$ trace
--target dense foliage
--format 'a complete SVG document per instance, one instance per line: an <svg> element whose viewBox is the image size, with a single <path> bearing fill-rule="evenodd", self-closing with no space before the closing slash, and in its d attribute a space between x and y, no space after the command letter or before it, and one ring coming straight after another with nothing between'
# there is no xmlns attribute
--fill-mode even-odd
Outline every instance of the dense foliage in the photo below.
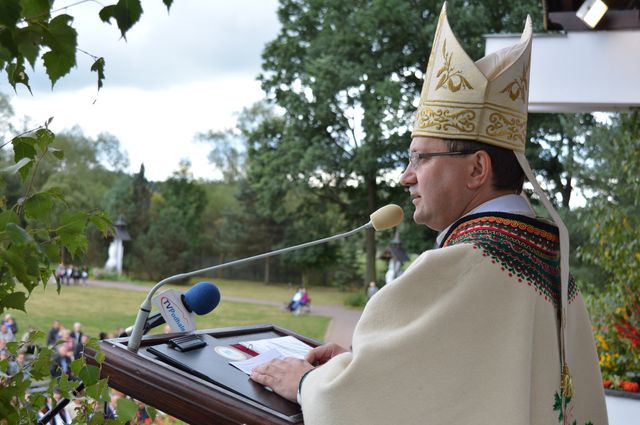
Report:
<svg viewBox="0 0 640 425"><path fill-rule="evenodd" d="M64 144L64 138L57 139L48 128L50 120L41 127L26 131L6 142L4 138L13 131L6 121L12 112L4 97L0 95L0 118L2 137L1 148L0 215L0 314L9 309L26 310L29 296L36 287L48 285L53 276L54 267L67 255L77 258L85 254L88 247L89 224L106 236L111 225L108 219L89 198L89 211L76 207L87 198L68 196L80 190L78 175L69 172L64 153L55 143ZM70 380L65 373L56 379L49 379L49 364L54 350L41 346L42 332L32 331L19 342L8 342L0 364L0 423L19 424L36 423L38 412L47 410L48 398L53 399L54 388L62 398L79 398L80 406L73 423L106 423L101 414L95 414L95 405L109 401L107 379L99 379L99 367L87 364L82 357L70 363ZM53 9L53 0L3 0L0 4L0 68L13 88L20 84L31 91L26 63L33 68L37 60L41 60L52 86L75 66L78 47L72 16ZM98 14L104 22L115 20L123 37L142 15L140 0L119 0L117 4L103 7ZM8 377L9 360L24 352L30 346L33 352L29 375L20 370ZM118 405L118 419L106 421L112 423L125 423L133 417L137 409L135 401L123 399ZM119 153L117 149L98 149L90 144L79 143L73 151L84 158L86 153L104 152ZM105 60L95 56L91 69L98 75L98 89L103 85ZM33 382L46 379L49 384L45 392L27 392ZM112 145L113 140L100 139L97 144ZM13 159L4 152L7 145L12 148ZM70 171L88 172L86 165ZM82 383L85 387L81 395L75 393ZM109 159L95 157L93 164ZM53 178L67 175L72 177L66 180ZM94 340L86 345L97 349ZM168 8L173 0L163 0ZM102 361L99 352L96 360Z"/></svg>
<svg viewBox="0 0 640 425"><path fill-rule="evenodd" d="M598 125L588 141L590 164L584 172L594 193L587 207L579 215L581 223L588 232L588 240L579 250L580 256L586 261L597 266L606 272L605 282L593 282L603 288L591 295L590 308L593 317L603 375L612 387L625 389L625 382L640 378L640 246L640 117L638 112L610 117L612 122Z"/></svg>

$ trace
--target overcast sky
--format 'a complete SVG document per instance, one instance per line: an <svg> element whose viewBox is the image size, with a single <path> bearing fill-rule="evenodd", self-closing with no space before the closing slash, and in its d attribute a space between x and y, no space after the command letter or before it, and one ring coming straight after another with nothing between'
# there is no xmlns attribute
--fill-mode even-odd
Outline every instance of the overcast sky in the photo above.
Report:
<svg viewBox="0 0 640 425"><path fill-rule="evenodd" d="M163 180L177 170L180 159L189 159L195 177L210 179L220 177L213 166L206 161L210 146L193 140L196 133L228 128L234 126L236 113L264 97L256 78L260 71L261 54L265 44L275 38L280 26L276 16L277 0L175 0L169 14L161 0L143 0L144 13L140 21L127 34L127 41L122 40L117 26L102 23L97 15L101 6L92 2L71 7L68 12L75 17L74 26L78 32L78 47L96 56L103 56L106 61L104 87L97 93L96 74L89 71L93 59L81 53L77 56L78 66L70 74L57 82L53 92L42 68L30 73L33 96L20 87L16 96L3 74L0 90L9 95L17 117L29 116L35 124L41 124L49 117L54 117L51 128L55 133L78 125L87 136L94 137L103 131L116 135L129 158L132 172L136 172L144 161L147 179ZM72 0L57 0L56 7L76 3Z"/></svg>

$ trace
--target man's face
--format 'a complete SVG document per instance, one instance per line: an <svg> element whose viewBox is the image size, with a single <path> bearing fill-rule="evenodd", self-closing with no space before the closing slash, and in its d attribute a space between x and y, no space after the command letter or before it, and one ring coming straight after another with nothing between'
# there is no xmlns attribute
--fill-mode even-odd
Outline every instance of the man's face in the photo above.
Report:
<svg viewBox="0 0 640 425"><path fill-rule="evenodd" d="M472 194L467 188L467 177L470 170L470 164L467 156L440 156L428 158L419 159L416 169L410 163L400 178L400 183L408 187L415 209L413 217L416 223L423 224L436 231L442 231L465 213L465 209ZM414 137L410 146L410 152L430 153L437 152L447 152L448 148L442 139L427 137Z"/></svg>

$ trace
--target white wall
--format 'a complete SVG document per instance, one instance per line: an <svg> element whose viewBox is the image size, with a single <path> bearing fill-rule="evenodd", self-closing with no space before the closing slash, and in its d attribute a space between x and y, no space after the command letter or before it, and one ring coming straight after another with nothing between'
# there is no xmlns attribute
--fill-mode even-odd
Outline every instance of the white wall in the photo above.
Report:
<svg viewBox="0 0 640 425"><path fill-rule="evenodd" d="M640 30L627 30L625 31L585 31L560 34L536 34L533 39L529 105L529 112L577 112L627 110L632 107L640 107ZM486 54L513 44L519 40L520 35L487 35L486 40Z"/></svg>
<svg viewBox="0 0 640 425"><path fill-rule="evenodd" d="M606 402L608 414L609 425L636 425L640 423L640 400L631 399L619 397L606 396Z"/></svg>

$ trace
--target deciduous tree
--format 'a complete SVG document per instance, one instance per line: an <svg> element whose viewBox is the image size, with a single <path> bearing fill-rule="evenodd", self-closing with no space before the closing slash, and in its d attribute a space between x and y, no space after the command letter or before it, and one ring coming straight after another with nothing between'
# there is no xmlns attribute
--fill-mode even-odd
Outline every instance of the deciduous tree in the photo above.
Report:
<svg viewBox="0 0 640 425"><path fill-rule="evenodd" d="M354 225L387 201L398 184L388 181L389 172L405 165L410 125L422 81L422 77L442 1L360 0L346 3L328 0L282 0L278 12L282 27L276 39L268 44L263 54L263 87L276 104L285 109L280 136L264 148L274 159L270 185L281 187L294 185L307 188L319 198L338 206L349 222ZM452 1L449 9L454 29L473 56L480 57L482 52L482 35L489 32L520 31L527 12L540 16L540 3L496 1ZM367 271L365 281L375 280L375 234L371 231L366 234Z"/></svg>

